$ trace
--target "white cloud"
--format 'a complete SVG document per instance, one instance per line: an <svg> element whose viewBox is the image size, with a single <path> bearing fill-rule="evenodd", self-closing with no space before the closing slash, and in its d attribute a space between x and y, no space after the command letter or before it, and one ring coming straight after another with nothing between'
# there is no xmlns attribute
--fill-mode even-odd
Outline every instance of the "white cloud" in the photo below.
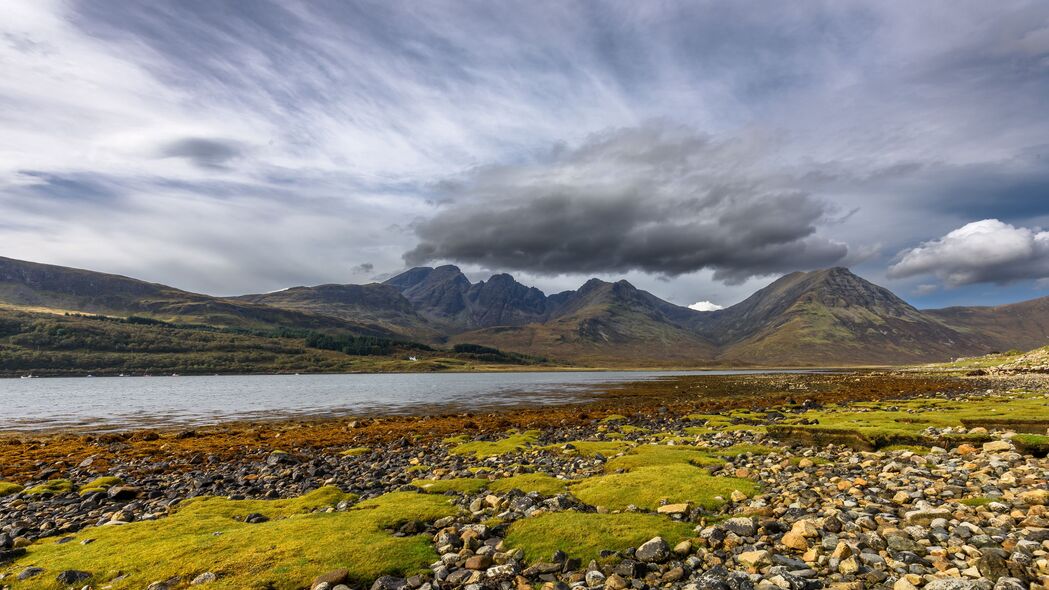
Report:
<svg viewBox="0 0 1049 590"><path fill-rule="evenodd" d="M704 312L721 310L724 307L709 301L699 301L688 306L688 308L698 311Z"/></svg>
<svg viewBox="0 0 1049 590"><path fill-rule="evenodd" d="M890 267L889 276L895 278L932 274L951 286L957 286L976 283L1005 283L1025 279L1038 279L1049 277L1049 233L1038 228L1016 227L993 218L970 223L947 234L942 238L926 242L901 254L899 261Z"/></svg>

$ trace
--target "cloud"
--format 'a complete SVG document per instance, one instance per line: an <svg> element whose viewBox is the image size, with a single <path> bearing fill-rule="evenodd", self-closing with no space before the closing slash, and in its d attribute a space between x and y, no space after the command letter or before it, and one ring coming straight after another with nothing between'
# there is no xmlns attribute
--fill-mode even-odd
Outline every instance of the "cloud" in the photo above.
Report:
<svg viewBox="0 0 1049 590"><path fill-rule="evenodd" d="M687 306L688 308L697 311L704 312L722 310L724 306L713 303L709 301L700 301Z"/></svg>
<svg viewBox="0 0 1049 590"><path fill-rule="evenodd" d="M403 256L412 265L442 260L544 274L641 271L673 276L713 268L716 279L735 284L752 276L831 265L848 255L847 245L819 237L817 230L832 208L826 203L792 187L790 181L770 178L759 166L771 146L764 136L719 140L684 127L655 122L636 127L613 130L591 136L577 148L556 147L533 162L484 167L442 187L445 201L434 216L414 226L421 243Z"/></svg>
<svg viewBox="0 0 1049 590"><path fill-rule="evenodd" d="M1025 279L1040 279L1049 277L1049 233L1036 228L1016 227L993 218L970 223L947 234L941 238L926 242L901 254L899 261L890 267L889 276L895 278L905 278L919 275L932 274L951 286L958 286L977 283L995 283L1002 284Z"/></svg>
<svg viewBox="0 0 1049 590"><path fill-rule="evenodd" d="M223 169L230 161L242 156L243 147L237 142L230 140L190 137L169 142L162 146L159 152L162 157L185 158L201 168Z"/></svg>

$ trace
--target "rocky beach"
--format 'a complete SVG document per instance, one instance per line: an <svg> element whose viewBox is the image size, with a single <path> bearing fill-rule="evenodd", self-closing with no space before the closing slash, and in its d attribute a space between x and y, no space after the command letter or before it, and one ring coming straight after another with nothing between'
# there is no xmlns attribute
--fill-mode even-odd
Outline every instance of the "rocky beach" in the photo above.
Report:
<svg viewBox="0 0 1049 590"><path fill-rule="evenodd" d="M1009 590L1049 588L1049 395L1042 375L974 376L871 372L837 374L677 378L622 387L597 403L489 414L416 417L363 417L309 422L225 425L191 431L134 431L96 435L13 435L4 438L0 506L0 588L172 589L192 587L233 588L420 590L513 590L686 588L690 590L856 589Z"/></svg>

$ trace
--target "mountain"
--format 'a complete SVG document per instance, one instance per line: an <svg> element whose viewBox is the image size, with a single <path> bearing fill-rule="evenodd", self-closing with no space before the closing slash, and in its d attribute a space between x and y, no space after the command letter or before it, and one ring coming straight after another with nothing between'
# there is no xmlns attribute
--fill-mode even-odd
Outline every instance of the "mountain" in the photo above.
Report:
<svg viewBox="0 0 1049 590"><path fill-rule="evenodd" d="M1049 296L1037 299L1008 305L977 307L952 307L935 310L924 310L923 313L966 335L983 341L990 350L1002 352L1013 349L1028 350L1044 346L1049 342Z"/></svg>
<svg viewBox="0 0 1049 590"><path fill-rule="evenodd" d="M668 303L624 281L613 283L592 279L576 291L562 292L546 299L546 320L517 326L496 326L454 335L453 341L475 343L552 358L567 358L592 364L623 363L660 365L705 364L715 357L715 348L709 341L689 328L689 321L697 312Z"/></svg>
<svg viewBox="0 0 1049 590"><path fill-rule="evenodd" d="M348 284L328 284L311 287L298 286L270 293L240 296L232 299L281 309L331 317L348 321L378 326L389 332L403 335L416 340L436 341L442 339L442 333L426 319L416 312L411 303L393 286L377 283L360 285Z"/></svg>
<svg viewBox="0 0 1049 590"><path fill-rule="evenodd" d="M413 268L380 284L297 286L277 292L224 298L198 294L126 277L0 258L0 303L26 308L44 308L121 316L139 315L172 322L264 330L287 328L380 336L436 344L475 344L589 365L664 366L742 365L866 365L941 361L1000 350L1035 348L1049 344L1049 298L995 307L959 307L920 311L887 290L841 268L787 274L736 305L714 312L700 312L669 303L624 281L608 282L592 278L577 290L548 295L503 273L473 284L455 265Z"/></svg>
<svg viewBox="0 0 1049 590"><path fill-rule="evenodd" d="M544 321L548 316L549 308L547 298L541 290L522 285L507 274L496 274L488 280L472 284L457 266L448 265L435 268L414 268L388 280L383 284L396 288L411 303L421 316L449 331L459 331L496 326L511 326Z"/></svg>
<svg viewBox="0 0 1049 590"><path fill-rule="evenodd" d="M15 306L120 316L138 315L166 321L260 330L288 328L343 331L360 335L393 336L392 332L378 325L285 309L232 299L215 297L183 291L176 288L117 275L23 261L0 257L0 302Z"/></svg>
<svg viewBox="0 0 1049 590"><path fill-rule="evenodd" d="M887 290L861 278L843 267L816 271L792 273L779 279L740 303L723 310L712 312L697 326L698 330L723 348L718 360L743 362L758 359L763 363L780 365L853 363L874 364L924 361L983 349L985 343L975 335L963 333L918 310Z"/></svg>

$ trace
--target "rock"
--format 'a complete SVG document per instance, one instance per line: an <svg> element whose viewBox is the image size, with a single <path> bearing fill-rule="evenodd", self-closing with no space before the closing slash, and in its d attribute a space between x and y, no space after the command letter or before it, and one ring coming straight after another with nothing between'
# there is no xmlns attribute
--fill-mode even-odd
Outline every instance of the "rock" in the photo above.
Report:
<svg viewBox="0 0 1049 590"><path fill-rule="evenodd" d="M492 558L486 555L474 555L466 560L464 567L470 570L485 570L492 566Z"/></svg>
<svg viewBox="0 0 1049 590"><path fill-rule="evenodd" d="M996 552L990 551L986 551L977 561L976 566L980 575L995 580L1009 575L1009 568L1004 558Z"/></svg>
<svg viewBox="0 0 1049 590"><path fill-rule="evenodd" d="M371 587L371 590L404 590L406 587L406 581L403 579L388 575L384 575L375 580Z"/></svg>
<svg viewBox="0 0 1049 590"><path fill-rule="evenodd" d="M588 587L595 588L605 585L606 579L604 574L598 570L591 570L586 572L584 579Z"/></svg>
<svg viewBox="0 0 1049 590"><path fill-rule="evenodd" d="M132 486L124 485L112 486L108 491L107 494L110 499L121 501L138 498L141 492L139 488Z"/></svg>
<svg viewBox="0 0 1049 590"><path fill-rule="evenodd" d="M628 586L628 582L621 576L617 574L613 574L607 577L604 588L607 590L625 590Z"/></svg>
<svg viewBox="0 0 1049 590"><path fill-rule="evenodd" d="M693 546L690 540L686 539L678 543L673 549L673 553L679 557L683 557L688 555L692 552Z"/></svg>
<svg viewBox="0 0 1049 590"><path fill-rule="evenodd" d="M338 584L348 583L350 574L348 570L344 568L341 568L316 576L311 585L311 590L314 590L322 584L327 584L330 586L334 586Z"/></svg>
<svg viewBox="0 0 1049 590"><path fill-rule="evenodd" d="M808 541L803 535L793 530L791 530L782 537L781 542L785 547L800 551L808 550Z"/></svg>
<svg viewBox="0 0 1049 590"><path fill-rule="evenodd" d="M857 573L860 568L860 563L856 556L852 556L841 560L838 566L838 572L845 575L849 575Z"/></svg>
<svg viewBox="0 0 1049 590"><path fill-rule="evenodd" d="M1009 577L1003 577L998 579L994 587L994 590L1026 590L1027 588L1023 581L1017 578Z"/></svg>
<svg viewBox="0 0 1049 590"><path fill-rule="evenodd" d="M1022 492L1018 495L1020 500L1029 505L1044 505L1049 504L1049 490L1045 489L1038 489L1034 490L1030 490Z"/></svg>
<svg viewBox="0 0 1049 590"><path fill-rule="evenodd" d="M930 581L924 588L924 590L979 590L980 586L978 582L973 580L955 577L949 577Z"/></svg>
<svg viewBox="0 0 1049 590"><path fill-rule="evenodd" d="M1014 450L1013 446L1009 441L1002 440L988 442L983 444L982 449L985 452L993 453L998 452L1005 452Z"/></svg>
<svg viewBox="0 0 1049 590"><path fill-rule="evenodd" d="M91 573L77 570L66 570L56 575L56 579L60 584L71 585L86 581L92 577Z"/></svg>
<svg viewBox="0 0 1049 590"><path fill-rule="evenodd" d="M737 557L737 561L742 565L752 568L758 568L771 564L771 555L769 551L765 550L758 550L740 553Z"/></svg>
<svg viewBox="0 0 1049 590"><path fill-rule="evenodd" d="M917 587L912 583L905 577L902 577L893 584L893 590L917 590Z"/></svg>
<svg viewBox="0 0 1049 590"><path fill-rule="evenodd" d="M670 548L666 541L660 537L656 537L640 545L635 552L635 556L638 560L649 563L662 563L670 556Z"/></svg>
<svg viewBox="0 0 1049 590"><path fill-rule="evenodd" d="M755 534L757 529L752 518L744 517L736 517L728 519L721 523L721 527L726 530L742 537L749 537Z"/></svg>
<svg viewBox="0 0 1049 590"><path fill-rule="evenodd" d="M28 567L21 571L17 576L18 580L23 581L39 575L45 571L43 568L37 567Z"/></svg>
<svg viewBox="0 0 1049 590"><path fill-rule="evenodd" d="M199 585L208 583L216 581L218 579L217 575L211 572L205 572L193 578L194 579L189 583L192 585Z"/></svg>
<svg viewBox="0 0 1049 590"><path fill-rule="evenodd" d="M926 526L930 525L932 521L941 518L951 518L951 513L948 509L940 508L925 507L906 512L905 517L908 523Z"/></svg>
<svg viewBox="0 0 1049 590"><path fill-rule="evenodd" d="M657 513L674 515L679 514L687 514L692 506L688 503L678 503L674 504L669 504L657 507Z"/></svg>
<svg viewBox="0 0 1049 590"><path fill-rule="evenodd" d="M748 499L748 496L744 493L738 490L734 490L730 495L730 499L734 502L742 502Z"/></svg>

